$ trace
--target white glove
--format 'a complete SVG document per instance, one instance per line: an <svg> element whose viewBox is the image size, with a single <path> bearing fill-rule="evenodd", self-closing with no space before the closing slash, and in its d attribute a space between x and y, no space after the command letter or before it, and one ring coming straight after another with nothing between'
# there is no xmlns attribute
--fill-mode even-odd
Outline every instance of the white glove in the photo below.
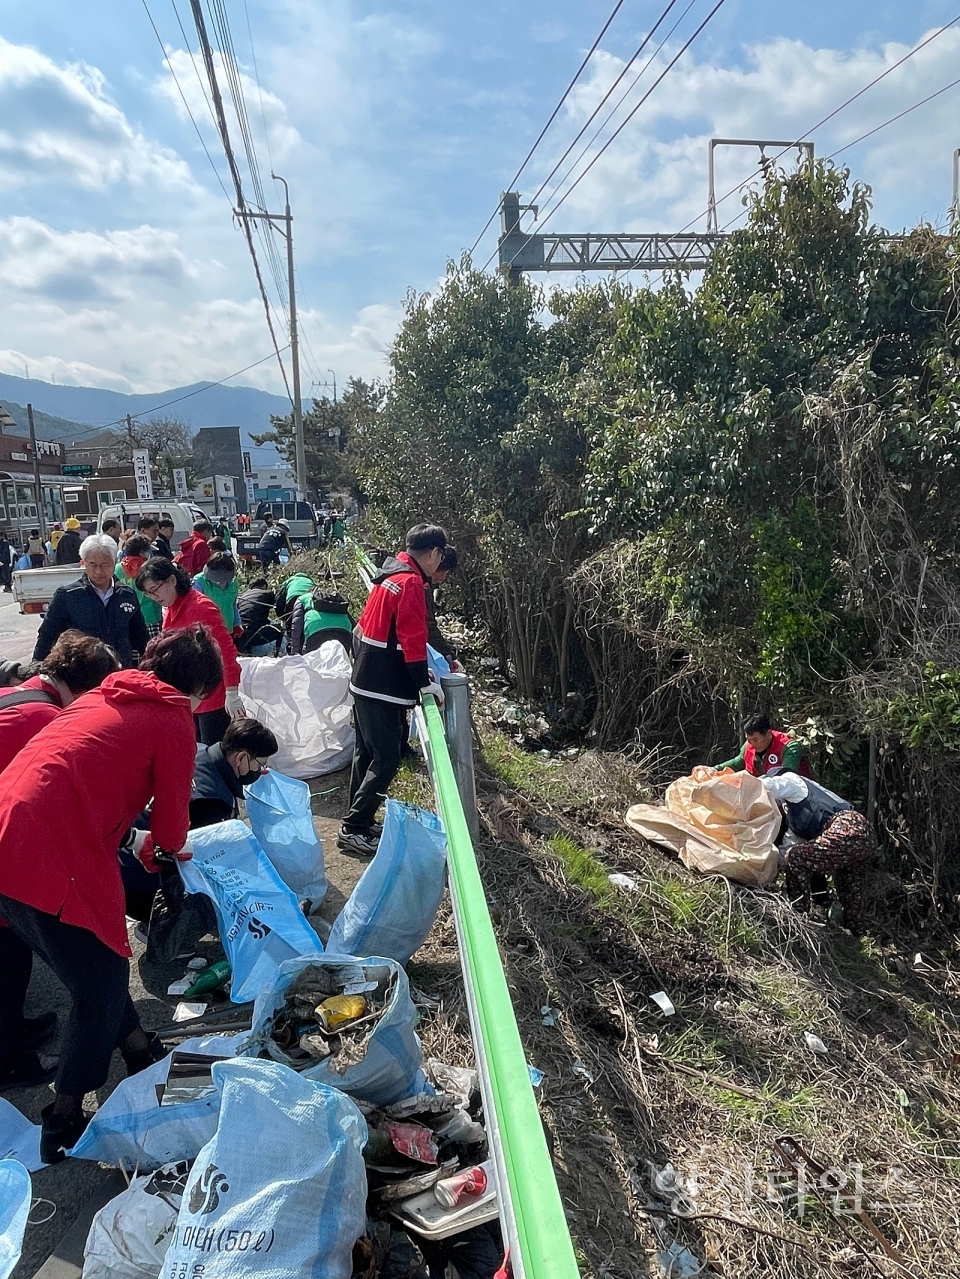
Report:
<svg viewBox="0 0 960 1279"><path fill-rule="evenodd" d="M132 851L135 856L139 856L149 835L148 831L136 828L132 828L129 837L129 841L126 846Z"/></svg>
<svg viewBox="0 0 960 1279"><path fill-rule="evenodd" d="M238 687L227 687L225 691L225 709L232 720L245 717L245 711Z"/></svg>
<svg viewBox="0 0 960 1279"><path fill-rule="evenodd" d="M464 667L457 659L451 659L449 663L450 667L452 673L464 673Z"/></svg>
<svg viewBox="0 0 960 1279"><path fill-rule="evenodd" d="M427 695L431 695L435 697L438 706L442 706L444 702L444 695L441 687L438 682L431 682L430 684L420 689L422 703Z"/></svg>

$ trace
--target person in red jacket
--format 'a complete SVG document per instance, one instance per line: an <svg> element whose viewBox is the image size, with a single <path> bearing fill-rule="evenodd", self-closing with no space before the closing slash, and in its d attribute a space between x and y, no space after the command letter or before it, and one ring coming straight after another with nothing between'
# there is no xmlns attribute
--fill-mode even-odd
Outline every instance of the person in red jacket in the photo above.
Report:
<svg viewBox="0 0 960 1279"><path fill-rule="evenodd" d="M377 576L356 629L357 644L350 689L354 697L355 748L350 785L350 808L343 820L337 843L341 850L367 856L375 854L380 832L374 824L375 814L399 767L407 713L424 690L442 699L441 691L427 665L428 619L426 593L432 575L437 571L447 540L445 531L437 525L421 524L411 528L406 537L406 551L386 559Z"/></svg>
<svg viewBox="0 0 960 1279"><path fill-rule="evenodd" d="M193 524L191 535L182 541L175 559L190 579L202 570L211 553L208 545L214 535L213 525L208 520L198 520Z"/></svg>
<svg viewBox="0 0 960 1279"><path fill-rule="evenodd" d="M166 631L200 623L209 629L220 651L223 668L223 679L218 687L201 705L196 715L197 739L206 746L219 743L231 719L244 715L239 692L240 669L235 645L216 603L194 588L182 566L156 556L147 562L136 579L137 588L163 607L162 631Z"/></svg>
<svg viewBox="0 0 960 1279"><path fill-rule="evenodd" d="M80 695L99 685L107 675L121 668L118 656L103 640L69 629L59 637L37 673L15 688L0 690L0 772L4 772L28 742ZM24 1005L32 971L33 951L0 919L0 1089L42 1084L54 1076L55 1068L44 1065L34 1049L56 1026L56 1014L52 1012L28 1019L24 1014Z"/></svg>
<svg viewBox="0 0 960 1279"><path fill-rule="evenodd" d="M98 688L84 695L41 730L0 778L0 911L16 934L44 959L72 996L55 1088L55 1100L42 1111L41 1158L54 1163L78 1140L87 1121L82 1109L83 1096L106 1082L113 1050L119 1046L130 1074L146 1068L165 1054L157 1037L145 1034L128 991L130 954L117 849L124 833L152 798L150 835L139 856L153 870L157 850L184 860L190 855L185 846L195 753L192 712L223 678L218 648L205 628L194 627L159 636L148 644L139 671L125 670L109 675Z"/></svg>

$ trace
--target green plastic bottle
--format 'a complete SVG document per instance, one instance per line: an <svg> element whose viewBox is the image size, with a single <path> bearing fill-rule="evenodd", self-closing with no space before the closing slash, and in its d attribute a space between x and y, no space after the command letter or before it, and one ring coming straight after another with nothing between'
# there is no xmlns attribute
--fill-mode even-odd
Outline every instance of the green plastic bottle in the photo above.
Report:
<svg viewBox="0 0 960 1279"><path fill-rule="evenodd" d="M187 1001L194 999L199 996L211 993L225 985L232 978L232 969L227 960L223 959L202 970L184 994L183 999Z"/></svg>

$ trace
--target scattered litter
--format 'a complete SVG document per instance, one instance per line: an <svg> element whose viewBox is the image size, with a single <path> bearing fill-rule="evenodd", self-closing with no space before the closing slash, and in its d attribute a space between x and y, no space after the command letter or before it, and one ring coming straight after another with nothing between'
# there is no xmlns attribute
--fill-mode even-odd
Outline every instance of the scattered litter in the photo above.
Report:
<svg viewBox="0 0 960 1279"><path fill-rule="evenodd" d="M346 996L361 995L376 991L377 987L377 982L361 981L350 982L344 985L342 994Z"/></svg>
<svg viewBox="0 0 960 1279"><path fill-rule="evenodd" d="M527 1063L528 1074L532 1087L536 1089L542 1084L545 1078L545 1072Z"/></svg>
<svg viewBox="0 0 960 1279"><path fill-rule="evenodd" d="M578 1059L573 1063L572 1070L574 1074L582 1076L591 1084L595 1082L595 1077L582 1061Z"/></svg>
<svg viewBox="0 0 960 1279"><path fill-rule="evenodd" d="M433 1189L401 1203L391 1209L392 1215L398 1218L405 1227L430 1240L442 1239L493 1219L498 1215L497 1195L492 1162L486 1161L477 1168L484 1173L487 1182L483 1192L465 1197L451 1209L438 1202Z"/></svg>
<svg viewBox="0 0 960 1279"><path fill-rule="evenodd" d="M202 1016L206 1011L207 1007L207 1003L189 1002L182 1001L177 1004L173 1014L172 1020L175 1022L186 1022Z"/></svg>
<svg viewBox="0 0 960 1279"><path fill-rule="evenodd" d="M650 999L662 1010L665 1016L671 1016L675 1014L676 1010L673 1003L667 994L663 991L659 991L650 995Z"/></svg>
<svg viewBox="0 0 960 1279"><path fill-rule="evenodd" d="M183 996L192 984L194 980L192 976L187 976L171 983L167 988L167 996Z"/></svg>
<svg viewBox="0 0 960 1279"><path fill-rule="evenodd" d="M677 1241L672 1241L663 1252L657 1254L657 1263L662 1279L692 1279L703 1271L703 1266L691 1251Z"/></svg>
<svg viewBox="0 0 960 1279"><path fill-rule="evenodd" d="M441 1128L437 1129L437 1136L444 1141L466 1145L475 1145L486 1141L486 1134L482 1125L472 1119L466 1110L458 1110L451 1120Z"/></svg>
<svg viewBox="0 0 960 1279"><path fill-rule="evenodd" d="M825 1043L818 1036L807 1030L804 1034L805 1043L809 1050L815 1053L823 1055L827 1055L829 1050Z"/></svg>
<svg viewBox="0 0 960 1279"><path fill-rule="evenodd" d="M426 1126L389 1120L383 1126L395 1150L406 1158L430 1165L436 1165L438 1161L438 1146L433 1134Z"/></svg>
<svg viewBox="0 0 960 1279"><path fill-rule="evenodd" d="M468 1109L473 1099L479 1092L479 1083L477 1071L469 1068L450 1065L435 1059L429 1059L426 1064L428 1073L433 1082L441 1092L455 1096L461 1109Z"/></svg>
<svg viewBox="0 0 960 1279"><path fill-rule="evenodd" d="M547 1005L540 1007L541 1020L541 1024L547 1027L554 1027L560 1014L560 1010Z"/></svg>
<svg viewBox="0 0 960 1279"><path fill-rule="evenodd" d="M205 958L201 956L196 956L187 963L188 969L197 971L206 967L209 961Z"/></svg>
<svg viewBox="0 0 960 1279"><path fill-rule="evenodd" d="M485 1170L478 1166L464 1170L453 1177L438 1181L434 1187L434 1194L438 1203L447 1208L452 1208L467 1198L480 1196L486 1191L488 1180Z"/></svg>
<svg viewBox="0 0 960 1279"><path fill-rule="evenodd" d="M485 668L490 669L495 669L499 667L500 663L498 658L492 657L485 657L481 659L480 665Z"/></svg>
<svg viewBox="0 0 960 1279"><path fill-rule="evenodd" d="M608 875L608 881L612 886L632 892L639 891L641 887L639 879L635 876L617 872Z"/></svg>
<svg viewBox="0 0 960 1279"><path fill-rule="evenodd" d="M185 994L187 1001L191 1000L199 996L209 994L224 986L231 980L232 972L230 964L225 960L219 960L196 974Z"/></svg>
<svg viewBox="0 0 960 1279"><path fill-rule="evenodd" d="M913 961L913 969L921 971L932 971L932 967L923 957L919 952L915 954Z"/></svg>

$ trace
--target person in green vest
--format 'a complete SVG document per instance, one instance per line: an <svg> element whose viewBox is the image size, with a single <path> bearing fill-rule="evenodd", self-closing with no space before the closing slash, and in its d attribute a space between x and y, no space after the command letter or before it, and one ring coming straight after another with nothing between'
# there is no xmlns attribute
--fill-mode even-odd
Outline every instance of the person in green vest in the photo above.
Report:
<svg viewBox="0 0 960 1279"><path fill-rule="evenodd" d="M148 539L144 536L138 534L131 537L124 545L121 555L115 566L114 575L119 582L135 591L148 636L154 638L160 634L162 619L161 606L157 601L146 595L136 587L136 577L151 555L152 548Z"/></svg>
<svg viewBox="0 0 960 1279"><path fill-rule="evenodd" d="M332 639L341 642L352 660L353 653L352 640L354 623L349 613L349 604L338 592L313 587L296 598L290 620L289 651L293 653L308 653L314 651L323 643Z"/></svg>
<svg viewBox="0 0 960 1279"><path fill-rule="evenodd" d="M227 552L219 551L210 556L202 571L194 576L192 582L194 588L217 604L228 632L232 635L238 633L242 626L237 607L238 585L236 574L236 562L233 556Z"/></svg>

